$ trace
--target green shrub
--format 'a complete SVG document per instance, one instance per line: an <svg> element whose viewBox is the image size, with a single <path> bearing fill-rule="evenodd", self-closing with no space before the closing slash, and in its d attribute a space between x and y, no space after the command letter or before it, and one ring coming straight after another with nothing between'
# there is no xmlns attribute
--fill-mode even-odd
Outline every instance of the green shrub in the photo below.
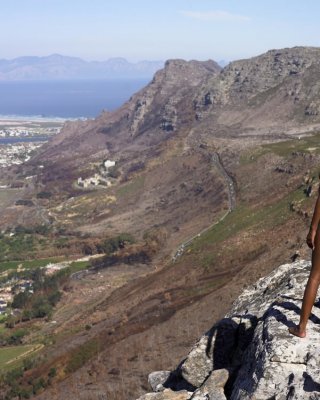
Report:
<svg viewBox="0 0 320 400"><path fill-rule="evenodd" d="M34 205L33 201L28 199L20 199L15 202L15 205L20 206L18 205L22 206L33 207Z"/></svg>
<svg viewBox="0 0 320 400"><path fill-rule="evenodd" d="M52 193L50 192L44 191L42 191L38 193L36 197L40 199L48 199L52 197Z"/></svg>
<svg viewBox="0 0 320 400"><path fill-rule="evenodd" d="M31 233L31 232L30 228L26 228L25 226L21 225L17 225L15 228L15 233L18 234L26 234Z"/></svg>
<svg viewBox="0 0 320 400"><path fill-rule="evenodd" d="M37 234L42 235L44 236L48 234L50 230L50 227L47 225L38 225L33 228L33 232Z"/></svg>
<svg viewBox="0 0 320 400"><path fill-rule="evenodd" d="M38 225L27 227L26 227L22 225L17 225L15 228L15 233L18 235L30 235L35 233L41 235L47 235L50 230L49 226L47 225Z"/></svg>
<svg viewBox="0 0 320 400"><path fill-rule="evenodd" d="M53 306L55 306L61 298L62 295L60 291L56 290L48 296L48 302Z"/></svg>
<svg viewBox="0 0 320 400"><path fill-rule="evenodd" d="M98 353L99 349L99 343L97 339L91 339L91 340L80 346L75 350L72 353L66 368L66 372L70 373L74 372L81 367L90 359Z"/></svg>
<svg viewBox="0 0 320 400"><path fill-rule="evenodd" d="M48 375L49 378L52 378L56 376L57 374L56 368L52 367L49 372Z"/></svg>
<svg viewBox="0 0 320 400"><path fill-rule="evenodd" d="M127 233L123 233L113 238L108 238L103 241L100 245L98 249L98 251L108 254L112 253L116 251L120 248L125 246L126 243L134 243L134 239L133 236Z"/></svg>
<svg viewBox="0 0 320 400"><path fill-rule="evenodd" d="M21 309L25 307L30 299L31 295L28 291L23 291L25 292L21 292L15 295L12 302L12 308L14 308Z"/></svg>
<svg viewBox="0 0 320 400"><path fill-rule="evenodd" d="M43 379L45 378L40 378L34 382L33 385L33 394L37 394L40 390L47 387L47 384L45 380Z"/></svg>
<svg viewBox="0 0 320 400"><path fill-rule="evenodd" d="M6 323L5 323L7 328L12 328L10 329L14 328L17 322L17 318L12 315L8 316L8 317L6 321Z"/></svg>
<svg viewBox="0 0 320 400"><path fill-rule="evenodd" d="M33 315L32 310L28 309L24 309L26 310L23 310L22 317L22 321L30 321L32 319Z"/></svg>
<svg viewBox="0 0 320 400"><path fill-rule="evenodd" d="M23 372L22 368L15 368L17 369L10 370L5 376L5 382L10 385L14 384L17 380L23 376Z"/></svg>
<svg viewBox="0 0 320 400"><path fill-rule="evenodd" d="M21 389L20 389L19 393L19 397L25 399L29 399L31 398L33 393L31 392L33 391L23 388Z"/></svg>
<svg viewBox="0 0 320 400"><path fill-rule="evenodd" d="M54 243L55 247L57 247L59 249L70 248L70 246L69 239L65 237L61 237L57 239Z"/></svg>
<svg viewBox="0 0 320 400"><path fill-rule="evenodd" d="M52 313L53 309L52 305L50 304L45 296L37 296L33 302L32 307L32 314L34 318L37 318L50 317Z"/></svg>
<svg viewBox="0 0 320 400"><path fill-rule="evenodd" d="M18 329L7 339L7 343L10 345L17 345L22 344L22 341L23 337L27 335L28 331L24 329Z"/></svg>
<svg viewBox="0 0 320 400"><path fill-rule="evenodd" d="M23 367L24 371L30 370L31 369L35 366L35 362L34 358L25 358L27 359L23 359Z"/></svg>

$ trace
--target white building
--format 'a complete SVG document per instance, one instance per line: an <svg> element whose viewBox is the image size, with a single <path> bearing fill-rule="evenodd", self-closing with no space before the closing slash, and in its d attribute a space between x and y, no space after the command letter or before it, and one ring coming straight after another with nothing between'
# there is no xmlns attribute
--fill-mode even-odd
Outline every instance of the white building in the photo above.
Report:
<svg viewBox="0 0 320 400"><path fill-rule="evenodd" d="M111 160L106 160L104 163L104 167L108 170L110 168L115 166L116 164L116 162Z"/></svg>

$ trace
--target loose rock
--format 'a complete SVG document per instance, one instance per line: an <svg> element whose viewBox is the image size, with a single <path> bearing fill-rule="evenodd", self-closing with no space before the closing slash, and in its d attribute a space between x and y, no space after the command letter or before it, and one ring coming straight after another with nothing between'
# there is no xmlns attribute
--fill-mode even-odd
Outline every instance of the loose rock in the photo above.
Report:
<svg viewBox="0 0 320 400"><path fill-rule="evenodd" d="M148 377L148 382L150 385L153 391L156 392L162 391L166 388L163 385L168 379L171 373L170 371L156 371L151 373L150 373Z"/></svg>

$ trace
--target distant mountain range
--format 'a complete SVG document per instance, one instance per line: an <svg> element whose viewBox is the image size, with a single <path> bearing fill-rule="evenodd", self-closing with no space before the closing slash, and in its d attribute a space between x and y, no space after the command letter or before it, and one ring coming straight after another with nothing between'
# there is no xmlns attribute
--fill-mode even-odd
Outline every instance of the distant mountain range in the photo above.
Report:
<svg viewBox="0 0 320 400"><path fill-rule="evenodd" d="M135 63L131 63L123 58L112 58L105 61L86 61L80 58L66 56L55 54L43 57L31 56L21 57L10 60L0 59L0 81L33 80L47 80L70 79L116 79L151 78L157 70L163 68L164 61L142 61Z"/></svg>

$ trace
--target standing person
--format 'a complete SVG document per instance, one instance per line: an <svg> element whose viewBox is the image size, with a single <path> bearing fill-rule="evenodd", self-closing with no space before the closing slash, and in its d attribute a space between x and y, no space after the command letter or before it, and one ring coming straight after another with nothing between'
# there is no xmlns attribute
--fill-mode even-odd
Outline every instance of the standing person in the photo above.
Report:
<svg viewBox="0 0 320 400"><path fill-rule="evenodd" d="M309 232L306 239L307 244L312 250L312 264L310 273L304 294L300 316L300 320L299 325L289 328L289 332L294 335L303 338L306 336L306 326L314 304L320 282L320 228L319 224L320 220L320 187L317 199Z"/></svg>

